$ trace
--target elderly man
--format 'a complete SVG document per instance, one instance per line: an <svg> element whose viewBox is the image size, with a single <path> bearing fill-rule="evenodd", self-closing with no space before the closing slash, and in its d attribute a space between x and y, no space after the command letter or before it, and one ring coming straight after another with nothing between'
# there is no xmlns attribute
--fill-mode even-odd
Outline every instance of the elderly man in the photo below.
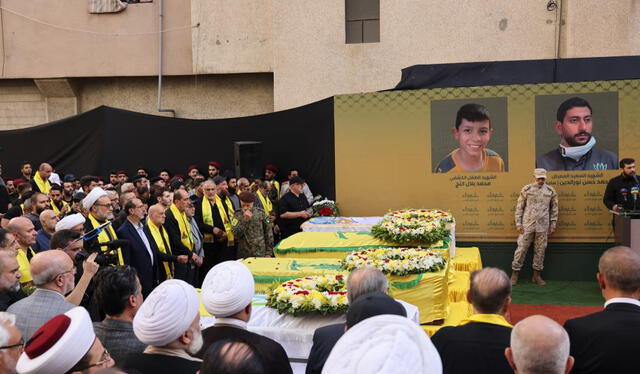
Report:
<svg viewBox="0 0 640 374"><path fill-rule="evenodd" d="M100 308L107 315L103 321L94 323L94 329L98 337L116 363L120 363L128 354L142 353L146 347L135 335L133 331L133 319L143 302L142 289L135 269L128 266L117 266L104 268L96 278L95 297Z"/></svg>
<svg viewBox="0 0 640 374"><path fill-rule="evenodd" d="M349 304L353 305L361 296L373 293L381 293L388 294L388 280L384 274L378 269L371 267L366 267L353 270L349 275L347 279L347 296ZM346 330L345 324L335 324L318 328L314 333L312 346L307 365L306 373L320 373L330 352L340 338ZM417 316L413 319L419 321L418 312L416 307L400 300L395 300L405 308L405 316Z"/></svg>
<svg viewBox="0 0 640 374"><path fill-rule="evenodd" d="M575 360L569 355L570 347L569 338L566 331L554 321L544 316L534 315L524 319L514 326L510 340L510 347L505 348L505 355L514 372L518 374L566 374L570 372ZM601 373L615 373L606 371L597 371Z"/></svg>
<svg viewBox="0 0 640 374"><path fill-rule="evenodd" d="M35 251L30 247L36 243L36 232L32 222L28 219L24 217L17 217L10 220L7 230L13 234L19 246L17 253L17 260L20 265L21 281L23 283L27 283L32 281L32 277L30 271L30 267L29 260L35 255Z"/></svg>
<svg viewBox="0 0 640 374"><path fill-rule="evenodd" d="M40 192L44 194L48 194L51 186L49 179L53 170L52 166L47 163L42 163L39 167L33 178L30 182L33 191Z"/></svg>
<svg viewBox="0 0 640 374"><path fill-rule="evenodd" d="M173 253L167 232L164 227L166 216L165 210L162 205L156 204L149 208L149 216L144 229L151 247L160 259L159 267L160 269L160 281L174 278L174 263L182 264L186 264L190 258L186 255L180 254L176 255Z"/></svg>
<svg viewBox="0 0 640 374"><path fill-rule="evenodd" d="M261 374L267 372L264 362L264 358L262 358L254 345L243 340L238 338L234 339L227 339L219 341L210 346L204 354L202 366L200 370L200 374L218 374L222 372L229 374Z"/></svg>
<svg viewBox="0 0 640 374"><path fill-rule="evenodd" d="M176 373L193 374L197 372L201 364L201 360L191 356L200 350L202 346L202 336L200 328L199 301L197 292L192 286L183 281L174 279L163 282L148 297L135 315L133 322L134 333L142 343L148 345L144 352L128 356L120 365L124 369L133 369L143 374L172 374Z"/></svg>
<svg viewBox="0 0 640 374"><path fill-rule="evenodd" d="M6 311L10 304L16 301L24 295L16 296L21 291L20 286L20 275L19 266L14 253L8 250L0 250L0 311Z"/></svg>
<svg viewBox="0 0 640 374"><path fill-rule="evenodd" d="M67 373L77 374L84 373L93 373L114 365L114 361L94 333L89 315L83 307L76 307L63 314L58 315L47 322L34 334L34 338L27 342L17 364L18 373L40 374Z"/></svg>
<svg viewBox="0 0 640 374"><path fill-rule="evenodd" d="M529 247L534 241L533 276L532 282L543 287L546 283L541 276L544 264L544 259L548 236L555 232L558 216L558 197L554 188L545 183L547 175L546 169L534 169L535 182L522 187L517 203L515 214L516 227L519 233L517 242L518 246L514 254L511 279L512 285L516 285L519 277L519 273L523 265Z"/></svg>
<svg viewBox="0 0 640 374"><path fill-rule="evenodd" d="M85 233L89 233L98 228L103 227L88 238L85 238L85 248L89 252L94 252L98 250L105 252L109 252L114 248L103 244L118 240L117 234L109 221L114 218L113 211L113 206L106 192L101 187L94 187L91 191L82 201L83 208L89 212L85 226ZM119 265L124 265L128 260L124 251L120 247L116 247L114 253L117 257L117 261Z"/></svg>
<svg viewBox="0 0 640 374"><path fill-rule="evenodd" d="M508 275L501 270L496 268L485 268L471 274L471 280L470 289L467 294L467 299L473 306L473 315L460 323L455 327L442 327L432 338L432 342L438 350L442 360L445 374L451 373L472 372L479 374L484 373L500 373L511 374L512 370L504 356L504 350L509 344L512 327L504 318L510 304L511 284ZM460 360L461 355L465 360Z"/></svg>
<svg viewBox="0 0 640 374"><path fill-rule="evenodd" d="M31 262L31 269L34 283L36 290L29 296L11 305L7 310L17 316L16 325L21 331L25 340L30 339L34 332L50 319L55 316L73 309L75 305L65 301L65 295L71 292L74 287L74 278L75 268L71 259L63 251L45 251L34 256Z"/></svg>
<svg viewBox="0 0 640 374"><path fill-rule="evenodd" d="M195 207L196 220L202 234L204 235L204 247L205 261L203 267L200 272L200 283L209 270L215 265L225 260L226 256L228 240L226 224L222 215L227 213L227 209L216 202L219 200L215 183L210 180L206 180L202 185L204 196L196 200ZM231 233L231 227L229 227L229 233ZM225 217L233 217L228 215Z"/></svg>
<svg viewBox="0 0 640 374"><path fill-rule="evenodd" d="M16 372L16 365L23 350L24 341L20 332L15 325L15 316L12 314L4 312L0 312L0 373L12 374Z"/></svg>
<svg viewBox="0 0 640 374"><path fill-rule="evenodd" d="M170 246L174 255L186 255L189 259L190 263L184 264L175 264L175 278L183 280L188 283L195 286L197 282L197 271L194 264L198 257L194 252L194 243L191 231L191 227L187 218L186 211L187 206L190 201L187 191L181 190L176 190L174 194L173 201L166 213L166 218L163 225L168 235Z"/></svg>
<svg viewBox="0 0 640 374"><path fill-rule="evenodd" d="M255 199L255 195L249 192L240 193L241 211L235 212L234 215L232 231L237 240L238 246L237 254L238 258L255 257L272 257L274 243L271 224L268 216L263 209L258 208L254 206Z"/></svg>
<svg viewBox="0 0 640 374"><path fill-rule="evenodd" d="M284 239L298 232L303 231L300 227L302 223L312 216L312 212L308 201L302 191L305 184L304 180L297 176L291 178L288 185L289 187L287 191L281 198L278 204L278 214L279 218L278 223L281 233L281 238Z"/></svg>
<svg viewBox="0 0 640 374"><path fill-rule="evenodd" d="M64 217L60 221L56 223L55 231L59 231L65 229L71 230L81 235L85 234L84 233L84 225L86 221L85 217L81 213L76 213Z"/></svg>
<svg viewBox="0 0 640 374"><path fill-rule="evenodd" d="M234 261L227 261L214 266L207 275L202 287L202 302L206 310L216 318L215 324L203 331L204 344L202 350L198 353L198 357L202 357L207 347L215 342L228 338L241 338L254 344L261 355L265 360L265 365L268 369L267 373L292 373L286 353L280 344L266 337L247 331L247 323L250 318L252 309L251 302L254 292L254 281L251 272L244 264Z"/></svg>
<svg viewBox="0 0 640 374"><path fill-rule="evenodd" d="M36 242L33 247L36 252L40 252L50 249L49 244L51 237L55 232L56 225L59 221L59 217L52 209L47 209L42 212L39 217L41 224L42 228L37 231Z"/></svg>
<svg viewBox="0 0 640 374"><path fill-rule="evenodd" d="M429 339L427 334L417 325L405 317L387 314L383 314L368 318L352 327L342 336L333 349L326 362L323 372L328 373L354 374L359 373L403 373L426 374L442 374L442 365L437 351Z"/></svg>
<svg viewBox="0 0 640 374"><path fill-rule="evenodd" d="M605 252L600 259L597 277L605 302L603 311L567 321L564 326L569 335L571 343L571 355L575 357L576 363L572 373L582 374L587 373L627 373L636 372L640 366L640 360L635 349L640 343L640 278L640 255L637 250L633 250L627 247L613 247Z"/></svg>
<svg viewBox="0 0 640 374"><path fill-rule="evenodd" d="M244 177L240 177L242 178L237 179L237 193L246 192L251 192L251 185L248 179Z"/></svg>

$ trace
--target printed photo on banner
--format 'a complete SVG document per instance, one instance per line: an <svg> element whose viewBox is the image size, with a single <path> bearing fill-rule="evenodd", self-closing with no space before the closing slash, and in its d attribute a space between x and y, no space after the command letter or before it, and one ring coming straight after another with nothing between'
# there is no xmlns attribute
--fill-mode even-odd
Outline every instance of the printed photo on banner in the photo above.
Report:
<svg viewBox="0 0 640 374"><path fill-rule="evenodd" d="M557 95L537 95L535 101L536 125L536 167L552 171L609 170L616 170L618 166L618 92L604 92L602 93L577 93Z"/></svg>
<svg viewBox="0 0 640 374"><path fill-rule="evenodd" d="M508 170L508 129L507 122L508 114L506 97L500 98L472 98L431 101L431 134L432 170L436 173L504 172Z"/></svg>

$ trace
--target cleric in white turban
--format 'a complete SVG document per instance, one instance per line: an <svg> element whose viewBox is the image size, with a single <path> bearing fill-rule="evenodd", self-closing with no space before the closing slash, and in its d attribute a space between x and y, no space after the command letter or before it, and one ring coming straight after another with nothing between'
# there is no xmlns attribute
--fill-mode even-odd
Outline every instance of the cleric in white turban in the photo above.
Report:
<svg viewBox="0 0 640 374"><path fill-rule="evenodd" d="M84 209L90 209L96 202L100 197L107 196L107 194L103 189L99 187L94 187L91 191L82 201L82 205Z"/></svg>
<svg viewBox="0 0 640 374"><path fill-rule="evenodd" d="M202 334L204 339L203 349L196 356L202 357L207 347L218 341L229 338L243 339L255 345L265 365L268 369L267 373L293 373L286 353L280 344L269 338L254 333L247 330L247 324L250 318L252 308L251 304L254 294L254 279L249 269L242 262L232 261L226 261L215 266L207 273L201 289L202 302L206 310L212 315L216 317L214 325L204 330Z"/></svg>
<svg viewBox="0 0 640 374"><path fill-rule="evenodd" d="M113 366L114 362L108 353L94 333L91 320L86 310L81 307L76 307L67 312L56 316L39 328L32 336L25 346L16 366L17 372L21 374L51 374L91 372Z"/></svg>
<svg viewBox="0 0 640 374"><path fill-rule="evenodd" d="M136 336L141 342L148 345L144 352L131 355L118 365L124 369L134 369L143 374L172 374L176 373L195 374L200 368L201 360L190 356L200 350L202 346L202 337L199 324L200 320L198 295L195 289L189 284L181 280L165 280L151 292L135 315L133 322L133 329Z"/></svg>
<svg viewBox="0 0 640 374"><path fill-rule="evenodd" d="M77 214L72 214L64 217L56 224L55 229L56 232L65 229L67 229L83 234L85 221L86 221L85 217L79 213L75 213Z"/></svg>
<svg viewBox="0 0 640 374"><path fill-rule="evenodd" d="M365 319L347 330L333 348L323 368L322 373L340 373L344 374L371 373L399 374L403 373L424 374L442 374L442 364L439 354L426 333L418 326L406 317L396 315L384 314Z"/></svg>

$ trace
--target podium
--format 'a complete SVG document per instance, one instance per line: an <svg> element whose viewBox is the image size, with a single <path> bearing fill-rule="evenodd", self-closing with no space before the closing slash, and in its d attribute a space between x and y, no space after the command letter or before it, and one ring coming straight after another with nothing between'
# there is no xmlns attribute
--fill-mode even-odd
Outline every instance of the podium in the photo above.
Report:
<svg viewBox="0 0 640 374"><path fill-rule="evenodd" d="M634 210L632 211L625 211L617 212L611 211L614 216L615 240L616 244L626 246L636 250L640 250L640 210Z"/></svg>

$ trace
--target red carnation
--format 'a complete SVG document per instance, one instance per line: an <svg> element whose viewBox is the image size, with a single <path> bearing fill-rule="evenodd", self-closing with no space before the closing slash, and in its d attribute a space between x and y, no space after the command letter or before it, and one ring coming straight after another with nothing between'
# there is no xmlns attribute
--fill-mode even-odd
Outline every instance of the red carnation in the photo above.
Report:
<svg viewBox="0 0 640 374"><path fill-rule="evenodd" d="M318 214L321 216L333 216L334 213L332 209L328 207L323 207L318 210Z"/></svg>

